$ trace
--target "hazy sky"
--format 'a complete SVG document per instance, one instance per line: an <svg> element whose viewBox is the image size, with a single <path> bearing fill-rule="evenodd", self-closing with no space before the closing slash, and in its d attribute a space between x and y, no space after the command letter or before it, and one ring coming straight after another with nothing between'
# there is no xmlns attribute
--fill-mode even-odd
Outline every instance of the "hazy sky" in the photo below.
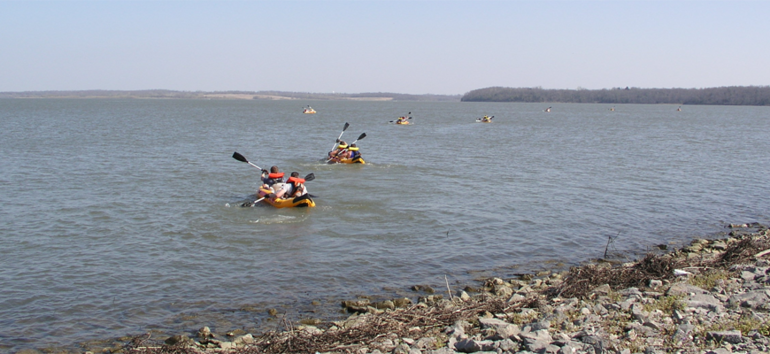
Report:
<svg viewBox="0 0 770 354"><path fill-rule="evenodd" d="M481 1L385 1L363 0L335 1L179 1L32 1L0 0L0 91L77 90L94 89L117 90L163 89L190 91L263 90L360 93L375 92L458 94L489 86L599 89L625 86L651 88L770 85L770 1L688 1L684 0L648 1L611 0L599 1Z"/></svg>

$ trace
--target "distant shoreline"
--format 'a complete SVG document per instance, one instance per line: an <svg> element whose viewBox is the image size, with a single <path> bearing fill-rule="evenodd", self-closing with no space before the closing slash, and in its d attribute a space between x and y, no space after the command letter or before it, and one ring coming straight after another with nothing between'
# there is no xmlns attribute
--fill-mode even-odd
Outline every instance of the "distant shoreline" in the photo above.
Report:
<svg viewBox="0 0 770 354"><path fill-rule="evenodd" d="M633 87L593 90L579 88L575 90L557 89L494 87L472 90L462 95L408 94L382 92L368 93L318 93L275 91L185 91L163 90L95 90L0 92L0 99L24 99L47 98L70 99L188 99L219 100L314 100L371 101L476 102L568 103L637 104L719 105L762 106L770 106L770 86L733 86L695 89L685 89L637 88Z"/></svg>
<svg viewBox="0 0 770 354"><path fill-rule="evenodd" d="M550 102L557 103L590 103L613 104L668 104L691 105L730 105L753 106L770 106L770 86L732 86L694 89L672 88L673 89L654 88L618 87L610 89L591 90L579 88L575 90L563 89L544 89L539 87L529 88L492 87L470 91L463 96L461 102L517 102L540 103Z"/></svg>
<svg viewBox="0 0 770 354"><path fill-rule="evenodd" d="M78 91L36 91L14 92L0 92L0 99L35 99L48 98L71 99L205 99L228 100L341 100L364 101L434 101L459 102L462 95L441 95L425 94L421 95L390 93L361 93L357 94L337 93L304 93L298 92L264 91L253 92L249 91L228 91L220 92L157 90L130 90L126 91L116 90L82 90Z"/></svg>

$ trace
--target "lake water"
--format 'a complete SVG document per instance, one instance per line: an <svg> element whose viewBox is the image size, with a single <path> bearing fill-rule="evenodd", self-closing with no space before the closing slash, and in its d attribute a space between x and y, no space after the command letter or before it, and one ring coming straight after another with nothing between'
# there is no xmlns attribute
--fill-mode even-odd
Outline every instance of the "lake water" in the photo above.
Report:
<svg viewBox="0 0 770 354"><path fill-rule="evenodd" d="M553 104L310 101L99 100L0 100L0 329L0 351L58 346L74 348L87 341L155 331L155 338L196 331L206 325L219 334L236 329L254 331L279 325L266 311L273 308L292 319L340 315L339 301L366 295L417 297L411 285L429 285L441 292L447 279L455 290L489 276L513 277L517 274L580 264L603 256L609 237L612 257L630 261L659 244L681 245L696 237L713 237L724 231L725 223L770 222L770 107L684 106L680 113L671 105L623 105ZM316 197L316 209L241 208L258 186L258 170L231 157L235 150L260 167L316 174L307 186ZM365 139L358 141L367 165L326 165L318 161L331 149L345 122L351 123L342 139L350 142L365 132ZM388 122L411 111L414 125L400 126ZM491 125L473 122L481 115L495 115ZM319 112L313 116L300 113L308 103Z"/></svg>

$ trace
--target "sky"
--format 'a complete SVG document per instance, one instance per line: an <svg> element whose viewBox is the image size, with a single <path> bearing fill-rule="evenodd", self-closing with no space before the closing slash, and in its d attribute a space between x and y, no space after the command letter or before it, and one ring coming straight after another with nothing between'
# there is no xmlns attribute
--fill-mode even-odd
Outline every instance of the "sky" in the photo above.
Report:
<svg viewBox="0 0 770 354"><path fill-rule="evenodd" d="M424 0L398 1L372 0L192 1L108 0L76 1L0 0L0 92L59 90L134 90L163 89L185 91L274 91L358 93L373 92L458 95L485 87L540 87L548 89L601 89L619 87L660 88L691 88L770 85L770 0L741 1L653 0L558 1L554 0Z"/></svg>

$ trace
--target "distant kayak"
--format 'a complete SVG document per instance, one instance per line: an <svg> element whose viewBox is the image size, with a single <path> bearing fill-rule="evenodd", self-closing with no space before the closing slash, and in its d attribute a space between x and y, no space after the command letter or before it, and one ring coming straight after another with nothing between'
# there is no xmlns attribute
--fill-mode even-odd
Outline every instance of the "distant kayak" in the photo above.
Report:
<svg viewBox="0 0 770 354"><path fill-rule="evenodd" d="M481 118L477 118L476 121L478 123L491 123L494 116L488 117L490 116L485 116Z"/></svg>
<svg viewBox="0 0 770 354"><path fill-rule="evenodd" d="M405 116L398 117L396 120L393 120L389 121L389 123L393 123L401 125L408 125L412 124L408 121L414 118L411 116L411 112L410 112Z"/></svg>

